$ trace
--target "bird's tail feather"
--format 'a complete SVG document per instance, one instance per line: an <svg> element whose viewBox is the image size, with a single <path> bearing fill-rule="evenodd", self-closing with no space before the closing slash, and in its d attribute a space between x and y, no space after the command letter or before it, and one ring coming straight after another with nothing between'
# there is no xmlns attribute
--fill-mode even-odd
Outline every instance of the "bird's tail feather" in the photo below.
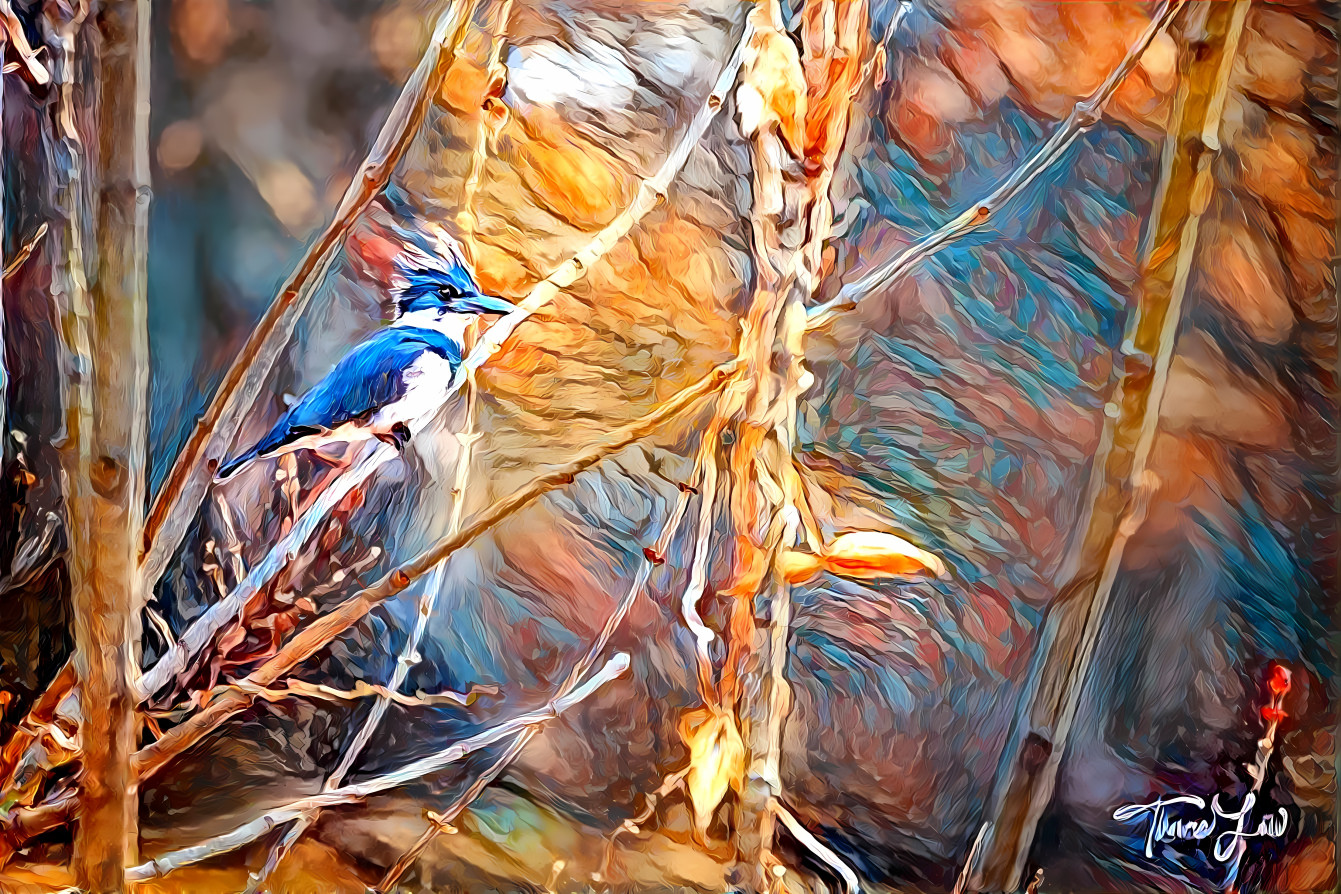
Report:
<svg viewBox="0 0 1341 894"><path fill-rule="evenodd" d="M225 482L232 478L259 456L258 451L254 448L227 461L216 470L214 480L216 484Z"/></svg>

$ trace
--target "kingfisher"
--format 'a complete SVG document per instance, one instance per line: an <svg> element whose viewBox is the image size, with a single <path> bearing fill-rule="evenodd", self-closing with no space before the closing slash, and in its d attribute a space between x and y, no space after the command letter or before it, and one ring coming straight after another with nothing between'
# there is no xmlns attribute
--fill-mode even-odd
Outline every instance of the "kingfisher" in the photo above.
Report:
<svg viewBox="0 0 1341 894"><path fill-rule="evenodd" d="M221 464L215 481L227 481L253 461L293 452L378 439L403 451L410 438L409 422L434 412L446 399L451 381L462 362L464 333L472 321L485 314L503 315L520 309L507 300L482 293L455 243L446 240L440 257L406 244L396 262L399 281L392 292L398 303L396 320L351 349L322 380L297 401L256 445Z"/></svg>

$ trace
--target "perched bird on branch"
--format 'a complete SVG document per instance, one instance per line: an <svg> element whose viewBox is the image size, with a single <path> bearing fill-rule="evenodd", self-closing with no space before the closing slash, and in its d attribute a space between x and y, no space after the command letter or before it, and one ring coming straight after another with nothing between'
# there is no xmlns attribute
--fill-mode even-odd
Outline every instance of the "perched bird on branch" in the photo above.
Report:
<svg viewBox="0 0 1341 894"><path fill-rule="evenodd" d="M355 346L330 373L293 405L255 446L222 464L215 481L226 481L253 461L299 450L378 439L403 450L410 437L409 422L429 415L445 401L454 375L462 361L464 330L481 314L506 314L518 308L504 299L482 293L456 245L448 242L442 258L407 244L396 264L402 284L395 289L398 314L396 321Z"/></svg>

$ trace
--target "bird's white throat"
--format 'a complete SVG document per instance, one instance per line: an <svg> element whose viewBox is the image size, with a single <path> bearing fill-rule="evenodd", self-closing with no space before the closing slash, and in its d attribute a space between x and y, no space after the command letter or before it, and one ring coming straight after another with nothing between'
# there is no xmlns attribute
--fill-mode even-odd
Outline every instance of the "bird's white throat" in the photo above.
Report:
<svg viewBox="0 0 1341 894"><path fill-rule="evenodd" d="M398 318L392 325L396 327L410 327L436 330L459 344L464 344L464 333L473 320L478 319L478 315L472 314L440 313L435 310L422 310L407 313Z"/></svg>

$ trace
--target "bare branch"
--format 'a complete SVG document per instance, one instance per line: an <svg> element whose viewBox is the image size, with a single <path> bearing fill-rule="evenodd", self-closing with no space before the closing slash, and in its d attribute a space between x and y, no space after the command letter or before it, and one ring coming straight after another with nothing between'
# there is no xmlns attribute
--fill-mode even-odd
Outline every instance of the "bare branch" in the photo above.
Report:
<svg viewBox="0 0 1341 894"><path fill-rule="evenodd" d="M518 757L525 747L539 732L539 726L531 726L519 732L494 762L472 782L470 786L442 812L431 816L430 824L421 835L396 861L387 871L374 889L379 894L389 894L394 891L398 880L417 860L439 834L452 830L452 822Z"/></svg>
<svg viewBox="0 0 1341 894"><path fill-rule="evenodd" d="M32 235L26 240L13 257L5 266L3 272L3 279L6 283L13 277L28 259L47 233L49 228L47 223L43 222Z"/></svg>
<svg viewBox="0 0 1341 894"><path fill-rule="evenodd" d="M13 47L22 62L22 69L27 80L38 86L45 86L51 83L52 77L49 71L38 60L37 56L44 48L40 47L35 50L28 41L22 24L13 11L9 0L0 0L0 25L4 32L3 41Z"/></svg>
<svg viewBox="0 0 1341 894"><path fill-rule="evenodd" d="M747 28L730 61L726 64L712 93L655 176L641 182L635 199L575 257L558 268L548 278L535 286L522 304L522 309L495 322L458 370L448 397L463 386L468 376L485 363L528 315L540 308L592 266L654 206L681 169L721 105L721 97L733 81L740 64L743 45L751 34ZM185 670L191 658L205 648L219 630L239 614L249 599L290 562L329 512L382 465L398 457L397 451L388 445L381 445L329 485L287 533L228 598L213 605L190 625L177 644L141 678L141 698L147 698ZM414 433L430 422L433 412L409 426Z"/></svg>
<svg viewBox="0 0 1341 894"><path fill-rule="evenodd" d="M470 754L498 743L522 731L548 722L588 698L608 682L621 675L628 669L630 662L628 654L618 653L584 683L569 693L554 699L542 707L504 722L486 731L456 743L437 753L413 762L395 771L361 782L318 794L270 811L258 819L193 847L181 849L126 870L127 881L143 881L162 877L175 870L242 847L281 824L298 818L313 810L360 801L376 793L401 786L442 770Z"/></svg>
<svg viewBox="0 0 1341 894"><path fill-rule="evenodd" d="M71 488L77 496L66 504L71 523L70 557L85 570L71 580L76 648L73 660L85 698L80 726L79 820L75 832L72 864L80 887L95 894L124 890L123 868L138 859L138 791L130 767L138 730L132 684L141 637L142 580L138 566L139 541L143 526L147 467L149 376L147 264L150 187L149 158L150 0L133 0L100 8L85 30L96 39L91 94L84 93L82 113L95 119L99 149L89 170L90 186L96 189L96 275L89 294L89 429L78 432L89 459L89 480ZM73 59L62 53L62 83Z"/></svg>
<svg viewBox="0 0 1341 894"><path fill-rule="evenodd" d="M86 5L80 5L69 19L59 20L61 10L50 10L56 43L57 126L66 162L58 194L65 226L62 264L54 275L68 367L63 382L66 427L60 452L65 479L66 524L69 540L69 570L75 647L70 664L91 702L81 723L82 766L76 795L81 821L76 830L71 863L80 888L97 894L123 890L123 866L134 857L136 817L130 798L129 757L133 744L133 704L129 697L129 672L136 646L134 547L127 537L137 531L135 499L143 472L143 454L136 455L133 420L145 418L131 382L124 383L127 407L104 406L109 384L118 377L100 358L124 352L133 379L145 359L133 330L144 296L133 291L122 296L127 308L109 308L91 301L86 267L110 251L136 255L133 231L127 245L92 245L82 223L92 217L103 230L103 209L92 203L101 172L89 159L78 125L96 117L103 97L75 92L76 73L85 41ZM100 291L122 287L123 279L110 285L99 280ZM104 410L130 415L125 419L107 418ZM118 467L112 456L121 456L128 467ZM134 90L134 68L126 85ZM47 819L56 820L61 812L53 809ZM127 549L118 556L118 539ZM29 827L44 817L29 817Z"/></svg>
<svg viewBox="0 0 1341 894"><path fill-rule="evenodd" d="M860 894L860 885L856 873L830 848L820 841L776 798L769 802L770 809L796 839L802 845L821 862L828 866L841 877L849 894Z"/></svg>
<svg viewBox="0 0 1341 894"><path fill-rule="evenodd" d="M577 687L607 647L612 636L645 590L652 571L666 553L686 513L691 491L682 488L673 509L651 550L645 550L634 579L626 593L607 618L605 624L584 655L574 666L558 689L555 697L560 698ZM537 730L529 729L520 733L504 754L479 777L472 786L439 815L420 837L396 862L386 873L378 886L378 891L390 892L399 878L418 858L437 836L443 832L450 824L521 751ZM705 460L709 463L715 434L710 431L701 441L694 477L707 468Z"/></svg>
<svg viewBox="0 0 1341 894"><path fill-rule="evenodd" d="M1051 796L1127 543L1142 526L1155 485L1147 465L1159 425L1160 411L1202 219L1215 185L1211 163L1219 146L1218 135L1231 73L1249 6L1248 0L1234 2L1198 4L1181 67L1182 77L1169 127L1160 184L1146 242L1148 251L1124 349L1123 374L1111 399L1112 420L1094 467L1093 503L1088 508L1071 574L1054 598L1040 627L1039 644L1021 698L1013 733L1005 748L977 859L964 867L968 891L1017 890L1038 824Z"/></svg>
<svg viewBox="0 0 1341 894"><path fill-rule="evenodd" d="M1166 30L1186 0L1165 0L1146 29L1101 85L1086 98L1078 102L1057 130L992 191L949 222L921 238L891 259L843 286L834 298L808 309L807 328L812 330L825 326L839 314L854 307L866 295L886 289L906 275L919 263L966 234L982 226L1044 171L1061 158L1076 139L1101 120L1101 111L1116 90L1137 65L1144 52L1156 38Z"/></svg>
<svg viewBox="0 0 1341 894"><path fill-rule="evenodd" d="M479 0L453 0L438 18L430 44L398 97L373 146L345 192L331 222L312 243L224 377L211 402L177 458L153 504L146 523L141 569L149 584L157 580L176 551L209 486L214 471L228 449L246 413L255 402L277 358L289 342L294 326L359 216L384 189L402 155L418 131L434 97L438 95Z"/></svg>
<svg viewBox="0 0 1341 894"><path fill-rule="evenodd" d="M378 583L352 597L296 634L280 651L245 679L246 686L266 688L364 617L373 607L403 591L411 582L503 520L545 494L564 485L611 454L658 430L665 423L693 407L698 400L717 391L735 376L736 363L729 362L636 421L630 423L580 457L531 481L528 485L487 507L457 534L442 539L381 579ZM226 719L251 704L255 696L245 691L229 692L154 743L142 749L136 757L140 780L147 778Z"/></svg>

